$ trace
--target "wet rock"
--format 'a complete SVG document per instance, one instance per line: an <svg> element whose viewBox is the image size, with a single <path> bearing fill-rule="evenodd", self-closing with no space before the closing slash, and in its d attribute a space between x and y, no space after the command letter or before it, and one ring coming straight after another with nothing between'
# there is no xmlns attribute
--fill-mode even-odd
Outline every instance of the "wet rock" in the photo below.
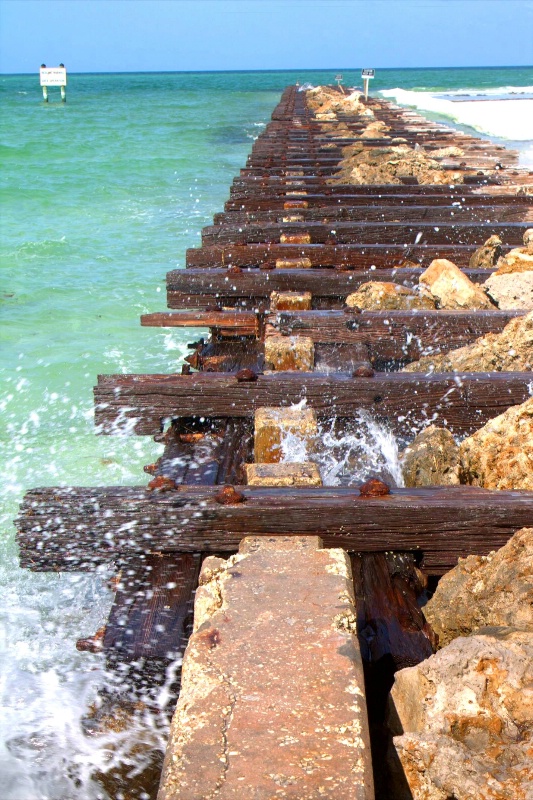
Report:
<svg viewBox="0 0 533 800"><path fill-rule="evenodd" d="M522 404L509 408L502 414L492 419L482 428L466 439L460 444L461 482L490 489L522 489L533 490L533 397Z"/></svg>
<svg viewBox="0 0 533 800"><path fill-rule="evenodd" d="M501 333L489 333L470 344L444 354L426 356L406 366L403 371L410 372L427 372L432 371L445 372L456 371L460 372L479 371L526 371L533 370L533 312L521 317L510 320Z"/></svg>
<svg viewBox="0 0 533 800"><path fill-rule="evenodd" d="M524 248L515 248L500 259L497 265L497 272L494 274L505 274L509 273L529 271L533 270L533 227L526 230L523 237Z"/></svg>
<svg viewBox="0 0 533 800"><path fill-rule="evenodd" d="M416 308L435 308L435 302L432 297L416 289L412 289L390 282L371 281L361 285L356 292L349 295L346 299L346 306L370 310L406 310Z"/></svg>
<svg viewBox="0 0 533 800"><path fill-rule="evenodd" d="M419 278L420 284L426 288L436 300L439 307L450 309L488 309L495 307L481 288L475 284L454 264L450 261L445 259L435 259Z"/></svg>
<svg viewBox="0 0 533 800"><path fill-rule="evenodd" d="M361 138L382 138L387 135L387 132L390 131L390 127L386 125L383 121L373 121L367 125L360 135Z"/></svg>
<svg viewBox="0 0 533 800"><path fill-rule="evenodd" d="M533 743L532 671L533 655L533 639L529 632L508 628L487 628L475 636L455 639L450 645L420 664L397 673L391 695L389 711L389 727L394 737L389 758L394 767L401 765L403 775L397 768L398 783L390 795L391 800L502 800L525 800L531 797L530 788L533 781L531 750Z"/></svg>
<svg viewBox="0 0 533 800"><path fill-rule="evenodd" d="M310 337L300 336L292 336L272 335L265 339L264 351L266 368L278 371L314 371L314 343Z"/></svg>
<svg viewBox="0 0 533 800"><path fill-rule="evenodd" d="M502 242L499 236L493 235L479 248L474 253L470 258L469 267L472 269L478 268L485 269L493 269L502 253Z"/></svg>
<svg viewBox="0 0 533 800"><path fill-rule="evenodd" d="M524 528L516 533L505 546L487 556L472 555L459 561L457 566L441 578L434 595L424 607L424 615L439 637L439 646L444 646L459 636L466 636L488 626L509 626L533 631L533 528Z"/></svg>
<svg viewBox="0 0 533 800"><path fill-rule="evenodd" d="M526 310L533 309L533 256L530 256L532 266L526 271L491 275L483 285L487 293L500 309L522 309Z"/></svg>
<svg viewBox="0 0 533 800"><path fill-rule="evenodd" d="M412 443L403 452L401 457L403 479L406 487L445 485L459 485L459 448L450 432L446 429L431 425L416 437Z"/></svg>

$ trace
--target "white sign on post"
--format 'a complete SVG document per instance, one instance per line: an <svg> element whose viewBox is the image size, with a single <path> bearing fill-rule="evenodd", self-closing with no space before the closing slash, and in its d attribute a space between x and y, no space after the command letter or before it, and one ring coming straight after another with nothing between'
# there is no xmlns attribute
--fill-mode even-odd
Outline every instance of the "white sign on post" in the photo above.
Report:
<svg viewBox="0 0 533 800"><path fill-rule="evenodd" d="M362 77L365 78L370 79L375 77L375 70L373 69L363 69L362 72Z"/></svg>
<svg viewBox="0 0 533 800"><path fill-rule="evenodd" d="M40 86L67 86L67 77L66 68L62 67L52 68L48 68L40 67Z"/></svg>

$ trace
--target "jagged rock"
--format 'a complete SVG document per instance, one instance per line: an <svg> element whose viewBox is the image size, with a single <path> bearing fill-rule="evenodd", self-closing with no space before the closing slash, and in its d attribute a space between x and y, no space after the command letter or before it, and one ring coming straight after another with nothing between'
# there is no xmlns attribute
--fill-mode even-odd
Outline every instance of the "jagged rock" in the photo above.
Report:
<svg viewBox="0 0 533 800"><path fill-rule="evenodd" d="M471 269L479 268L484 269L493 269L501 256L502 250L502 242L499 236L493 235L479 248L474 253L470 258L469 265Z"/></svg>
<svg viewBox="0 0 533 800"><path fill-rule="evenodd" d="M306 100L308 105L314 112L318 120L335 120L337 112L341 112L361 115L372 118L374 117L373 112L361 102L362 92L355 91L348 95L344 95L336 88L320 86L306 91Z"/></svg>
<svg viewBox="0 0 533 800"><path fill-rule="evenodd" d="M508 628L486 628L476 636L456 639L448 646L418 665L398 672L391 692L389 712L389 727L394 737L390 757L392 764L398 758L404 773L389 794L392 800L530 800L533 777L531 750L533 743L533 703L532 690L533 637L530 632Z"/></svg>
<svg viewBox="0 0 533 800"><path fill-rule="evenodd" d="M401 184L404 177L416 177L419 184L457 184L463 182L463 173L459 171L443 170L438 160L431 157L422 148L416 149L404 144L396 146L365 148L362 142L343 148L343 158L339 164L339 171L326 181L329 184Z"/></svg>
<svg viewBox="0 0 533 800"><path fill-rule="evenodd" d="M444 646L459 636L466 636L486 626L507 626L533 630L533 528L524 528L516 533L505 546L487 556L472 555L459 561L457 566L441 578L434 595L424 607L424 615L439 637L439 646Z"/></svg>
<svg viewBox="0 0 533 800"><path fill-rule="evenodd" d="M405 486L409 487L443 485L459 485L459 448L450 432L446 429L431 425L416 437L412 443L402 452L402 470Z"/></svg>
<svg viewBox="0 0 533 800"><path fill-rule="evenodd" d="M435 298L439 307L451 309L489 309L494 307L482 289L471 281L457 266L447 259L435 259L420 277L419 281Z"/></svg>
<svg viewBox="0 0 533 800"><path fill-rule="evenodd" d="M346 299L346 304L350 307L356 307L369 310L398 310L418 308L435 308L435 302L432 297L416 289L409 289L401 285L390 282L371 281L360 285L357 291L349 295Z"/></svg>
<svg viewBox="0 0 533 800"><path fill-rule="evenodd" d="M431 371L446 372L456 371L461 372L484 371L526 371L533 370L533 313L531 312L524 316L513 319L505 327L501 333L489 333L470 344L443 354L427 356L406 366L403 371L412 372L427 372Z"/></svg>
<svg viewBox="0 0 533 800"><path fill-rule="evenodd" d="M533 309L533 267L529 267L527 271L516 271L509 274L494 273L483 285L487 293L501 309ZM533 266L533 256L528 256L530 259Z"/></svg>
<svg viewBox="0 0 533 800"><path fill-rule="evenodd" d="M511 407L502 414L494 418L460 444L461 482L490 489L522 489L533 490L533 397L522 404Z"/></svg>
<svg viewBox="0 0 533 800"><path fill-rule="evenodd" d="M360 135L361 138L383 138L391 128L382 121L372 121L374 122L369 123Z"/></svg>

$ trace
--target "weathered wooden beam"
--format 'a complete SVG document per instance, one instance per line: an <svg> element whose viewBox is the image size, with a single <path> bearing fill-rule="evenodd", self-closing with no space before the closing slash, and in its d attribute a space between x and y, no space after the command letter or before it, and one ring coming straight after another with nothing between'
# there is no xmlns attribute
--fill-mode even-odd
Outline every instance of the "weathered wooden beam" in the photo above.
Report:
<svg viewBox="0 0 533 800"><path fill-rule="evenodd" d="M231 224L223 226L207 226L202 231L202 243L207 246L217 244L279 243L282 235L300 235L309 234L311 243L320 244L325 243L352 244L357 243L359 247L369 244L405 244L409 245L422 244L473 244L480 246L491 235L495 234L510 245L521 245L526 225L522 223L485 223L429 221L425 220L414 223L376 223L339 221L333 226L314 221L277 224L279 223L251 224L244 227Z"/></svg>
<svg viewBox="0 0 533 800"><path fill-rule="evenodd" d="M101 375L94 391L96 406L96 422L102 433L133 432L143 436L160 433L165 420L182 417L249 417L261 406L287 406L304 401L322 417L352 417L361 408L370 409L388 422L393 430L400 431L407 425L430 419L437 424L445 424L456 435L471 433L512 405L521 403L530 397L531 374L522 372L458 373L424 375L415 373L376 373L373 377L353 378L345 374L297 373L279 373L258 375L254 382L241 382L234 374L198 373L187 375Z"/></svg>
<svg viewBox="0 0 533 800"><path fill-rule="evenodd" d="M169 308L199 308L216 304L225 306L229 304L242 307L242 300L254 301L246 307L256 307L252 304L268 300L273 291L282 292L287 291L312 292L314 308L321 307L333 308L342 306L346 297L363 283L376 280L392 282L409 287L416 286L424 268L406 268L371 270L355 270L345 271L315 268L311 269L275 269L271 270L245 269L240 272L229 272L224 268L215 267L211 269L201 268L178 269L167 273L167 300ZM472 281L480 283L487 279L493 271L482 269L466 269L465 273Z"/></svg>
<svg viewBox="0 0 533 800"><path fill-rule="evenodd" d="M243 311L224 311L199 310L192 312L183 311L179 312L158 312L141 316L141 325L149 327L199 327L204 328L208 327L217 329L230 330L236 335L242 335L253 336L259 333L260 323L259 314Z"/></svg>
<svg viewBox="0 0 533 800"><path fill-rule="evenodd" d="M352 552L421 551L424 555L423 566L430 572L441 572L454 566L459 558L473 553L485 554L502 546L515 531L531 523L533 511L533 491L491 491L473 487L440 487L424 489L392 489L390 495L382 497L361 497L357 488L326 487L311 489L236 487L245 500L234 505L222 505L216 500L217 487L183 487L163 493L151 492L139 487L78 488L34 488L25 496L16 525L22 566L35 570L78 570L137 554L157 553L234 552L244 535L305 534L322 536L326 546L342 547Z"/></svg>

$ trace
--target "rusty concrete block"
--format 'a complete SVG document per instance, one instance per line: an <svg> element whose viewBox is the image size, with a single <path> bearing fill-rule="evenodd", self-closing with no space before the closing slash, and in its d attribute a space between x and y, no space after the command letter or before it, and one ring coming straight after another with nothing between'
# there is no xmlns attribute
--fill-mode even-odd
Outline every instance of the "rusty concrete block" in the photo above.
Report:
<svg viewBox="0 0 533 800"><path fill-rule="evenodd" d="M314 409L296 409L281 407L264 407L255 411L254 451L254 460L259 463L275 463L280 461L282 456L281 442L289 434L305 445L307 452L311 449L313 440L318 432L317 418Z"/></svg>
<svg viewBox="0 0 533 800"><path fill-rule="evenodd" d="M349 558L341 549L323 549L319 537L267 537L245 537L237 554L226 560L209 558L204 562L195 604L195 628L184 657L180 698L173 718L158 800L198 800L214 796L219 800L302 800L307 797L328 800L370 800L374 798L362 663L356 634L356 612Z"/></svg>
<svg viewBox="0 0 533 800"><path fill-rule="evenodd" d="M278 259L275 264L276 268L281 269L307 269L312 267L311 259L307 258L297 258L295 259Z"/></svg>
<svg viewBox="0 0 533 800"><path fill-rule="evenodd" d="M255 463L246 465L247 484L251 486L274 487L322 487L322 480L317 466L312 462L284 462L282 463Z"/></svg>
<svg viewBox="0 0 533 800"><path fill-rule="evenodd" d="M281 244L311 244L311 235L308 233L302 233L300 234L281 234L280 239Z"/></svg>
<svg viewBox="0 0 533 800"><path fill-rule="evenodd" d="M273 335L265 339L264 348L265 362L268 368L278 371L312 371L314 367L314 343L310 337Z"/></svg>
<svg viewBox="0 0 533 800"><path fill-rule="evenodd" d="M305 310L311 310L312 304L312 295L310 291L300 292L291 291L281 292L273 291L270 296L270 306L272 311Z"/></svg>

